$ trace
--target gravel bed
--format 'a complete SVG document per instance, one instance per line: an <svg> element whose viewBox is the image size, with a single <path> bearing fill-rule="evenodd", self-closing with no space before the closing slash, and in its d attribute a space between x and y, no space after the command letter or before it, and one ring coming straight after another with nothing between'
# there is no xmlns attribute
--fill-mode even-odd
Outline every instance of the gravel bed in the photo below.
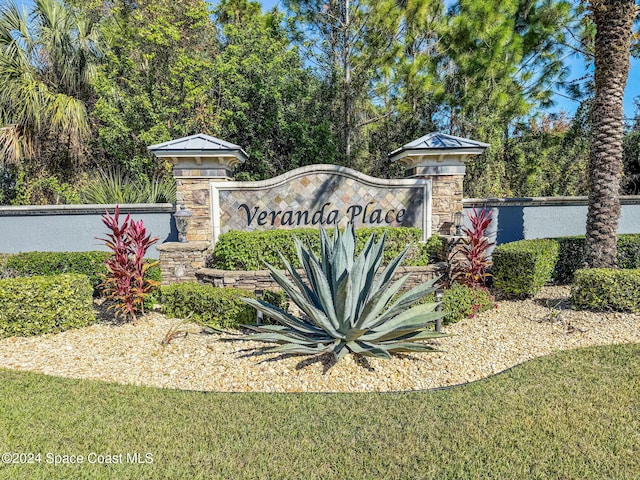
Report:
<svg viewBox="0 0 640 480"><path fill-rule="evenodd" d="M179 322L156 313L149 314L134 324L114 325L100 324L61 333L26 338L13 337L0 340L0 367L38 372L63 377L95 379L119 383L202 391L235 392L356 392L420 390L459 384L487 377L530 359L563 350L588 346L640 342L640 314L632 314L571 311L567 306L569 287L545 287L535 298L524 301L501 301L497 308L443 329L449 336L434 342L441 352L404 355L388 360L356 357L349 355L334 365L329 355L311 357L305 356L257 355L254 350L263 344L252 342L224 342L219 335L201 334L198 326L191 324L182 325L192 332L163 346L161 342L170 328Z"/></svg>

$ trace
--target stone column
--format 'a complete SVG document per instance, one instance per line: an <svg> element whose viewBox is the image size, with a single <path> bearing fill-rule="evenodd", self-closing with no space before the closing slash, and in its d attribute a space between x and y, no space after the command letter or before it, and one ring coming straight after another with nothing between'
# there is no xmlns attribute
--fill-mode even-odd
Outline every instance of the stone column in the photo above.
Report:
<svg viewBox="0 0 640 480"><path fill-rule="evenodd" d="M206 255L213 241L213 227L211 205L210 183L219 181L223 182L229 180L234 167L246 161L247 156L240 146L203 134L198 134L174 140L148 147L149 151L157 157L171 162L177 189L177 206L184 205L191 213L186 234L187 243L165 243L156 247L160 252L160 261L162 273L162 282L165 285L173 282L196 281L195 272L205 266Z"/></svg>
<svg viewBox="0 0 640 480"><path fill-rule="evenodd" d="M489 145L485 143L436 132L424 136L405 145L396 150L389 155L391 161L397 161L405 166L406 177L410 178L429 179L432 183L432 232L440 235L447 236L455 234L455 226L454 219L455 213L463 211L463 183L465 172L465 162L474 156L482 153Z"/></svg>
<svg viewBox="0 0 640 480"><path fill-rule="evenodd" d="M161 283L164 286L174 283L193 281L197 281L196 272L205 266L206 255L211 243L204 241L195 241L186 243L174 242L166 242L156 247L160 253Z"/></svg>
<svg viewBox="0 0 640 480"><path fill-rule="evenodd" d="M431 179L432 183L432 232L444 236L453 235L455 231L454 214L463 210L463 186L464 174L460 175L426 175L415 178Z"/></svg>

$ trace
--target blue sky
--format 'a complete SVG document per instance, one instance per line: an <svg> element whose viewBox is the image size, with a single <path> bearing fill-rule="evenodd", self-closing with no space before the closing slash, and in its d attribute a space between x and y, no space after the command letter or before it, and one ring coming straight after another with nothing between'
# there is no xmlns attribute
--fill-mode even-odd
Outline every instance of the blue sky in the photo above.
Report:
<svg viewBox="0 0 640 480"><path fill-rule="evenodd" d="M640 95L640 59L633 59L632 57L631 62L630 71L624 97L624 105L625 117L630 119L634 117L635 109L634 98ZM578 103L565 98L559 95L555 96L556 105L548 110L550 112L558 112L563 110L570 115L574 114L577 107ZM585 63L575 57L568 62L571 70L570 79L580 78L585 75L586 71ZM263 11L268 10L277 5L282 9L282 3L278 0L262 0Z"/></svg>

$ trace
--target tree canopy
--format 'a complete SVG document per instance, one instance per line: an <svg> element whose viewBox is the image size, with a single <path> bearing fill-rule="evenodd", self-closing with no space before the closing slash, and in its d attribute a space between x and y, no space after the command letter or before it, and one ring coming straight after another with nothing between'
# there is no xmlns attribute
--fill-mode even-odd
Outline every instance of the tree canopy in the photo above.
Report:
<svg viewBox="0 0 640 480"><path fill-rule="evenodd" d="M76 200L95 172L121 171L129 177L148 180L167 174L166 166L148 154L146 146L201 132L241 145L251 159L236 172L237 178L263 179L309 163L345 164L371 174L392 177L403 173L386 155L408 141L437 130L491 143L489 151L468 165L465 192L468 197L586 194L592 94L567 81L567 59L572 55L593 55L593 27L583 8L566 0L388 0L284 0L282 8L264 12L257 1L222 0L211 6L204 0L66 0L36 0L28 12L10 2L0 8L0 149L0 203L66 202ZM541 114L558 90L584 101L574 118ZM638 191L637 126L625 142L626 190Z"/></svg>

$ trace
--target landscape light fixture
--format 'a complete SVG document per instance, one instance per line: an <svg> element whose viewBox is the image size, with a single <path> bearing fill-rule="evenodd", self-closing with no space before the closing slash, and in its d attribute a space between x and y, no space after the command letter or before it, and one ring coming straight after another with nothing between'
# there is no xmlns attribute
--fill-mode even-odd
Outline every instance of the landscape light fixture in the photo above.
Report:
<svg viewBox="0 0 640 480"><path fill-rule="evenodd" d="M463 216L463 211L459 211L454 214L455 236L462 236Z"/></svg>
<svg viewBox="0 0 640 480"><path fill-rule="evenodd" d="M186 209L184 203L173 215L175 220L177 231L178 229L178 238L179 242L183 243L187 243L188 241L186 236L189 224L190 217L192 216L192 212Z"/></svg>

